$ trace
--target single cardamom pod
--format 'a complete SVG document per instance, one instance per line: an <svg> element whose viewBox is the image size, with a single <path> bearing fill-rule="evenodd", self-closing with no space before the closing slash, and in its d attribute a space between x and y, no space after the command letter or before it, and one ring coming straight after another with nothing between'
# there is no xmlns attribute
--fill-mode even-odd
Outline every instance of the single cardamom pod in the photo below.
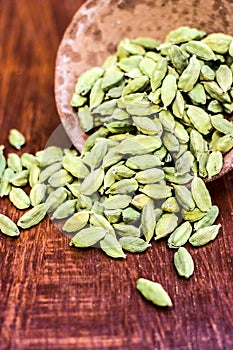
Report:
<svg viewBox="0 0 233 350"><path fill-rule="evenodd" d="M192 227L190 223L191 222L186 221L174 230L170 236L168 240L168 244L169 248L178 248L186 243L190 237L192 232Z"/></svg>
<svg viewBox="0 0 233 350"><path fill-rule="evenodd" d="M122 218L124 223L129 224L136 222L140 217L140 213L136 210L131 207L128 207L122 211Z"/></svg>
<svg viewBox="0 0 233 350"><path fill-rule="evenodd" d="M24 167L29 170L30 170L30 169L35 163L37 166L37 161L35 156L31 154L27 153L24 153L21 157L21 161L22 167Z"/></svg>
<svg viewBox="0 0 233 350"><path fill-rule="evenodd" d="M160 306L166 307L166 306L170 307L172 306L172 302L168 294L160 284L143 278L139 278L137 281L137 288L146 299L150 301L154 304Z"/></svg>
<svg viewBox="0 0 233 350"><path fill-rule="evenodd" d="M144 251L149 247L152 245L147 242L146 243L143 239L136 237L127 236L119 238L119 241L123 249L132 253L140 253Z"/></svg>
<svg viewBox="0 0 233 350"><path fill-rule="evenodd" d="M55 190L56 191L52 190L52 191L47 198L45 202L47 205L47 210L48 212L52 212L56 210L66 199L68 194L67 190L63 187L60 187ZM48 189L47 187L47 191L48 193Z"/></svg>
<svg viewBox="0 0 233 350"><path fill-rule="evenodd" d="M206 34L204 31L201 31L195 28L193 28L186 26L182 26L173 30L168 33L165 39L165 42L169 42L177 44L179 44L187 42L191 40L199 40L203 38Z"/></svg>
<svg viewBox="0 0 233 350"><path fill-rule="evenodd" d="M217 82L223 91L224 92L226 92L231 88L232 84L232 74L231 70L227 65L223 64L221 65L220 65L216 72L216 78Z"/></svg>
<svg viewBox="0 0 233 350"><path fill-rule="evenodd" d="M104 139L99 141L95 143L95 145L91 150L90 158L91 160L91 169L92 171L99 167L101 164L103 159L107 152L107 144L105 140Z"/></svg>
<svg viewBox="0 0 233 350"><path fill-rule="evenodd" d="M90 173L84 180L81 185L80 190L82 194L89 196L98 191L102 184L104 179L104 171L102 168L98 168Z"/></svg>
<svg viewBox="0 0 233 350"><path fill-rule="evenodd" d="M26 141L24 135L16 129L11 129L9 135L9 143L14 147L19 150L24 145Z"/></svg>
<svg viewBox="0 0 233 350"><path fill-rule="evenodd" d="M18 188L12 187L11 192L10 190L9 198L10 200L16 208L21 209L27 209L30 205L31 204L30 199L26 193L20 188Z"/></svg>
<svg viewBox="0 0 233 350"><path fill-rule="evenodd" d="M90 211L82 211L77 213L76 213L73 215L67 220L66 221L62 228L63 231L71 233L72 232L76 232L80 230L84 227L85 227L88 222L90 213L88 212Z"/></svg>
<svg viewBox="0 0 233 350"><path fill-rule="evenodd" d="M131 225L123 223L115 223L117 224L113 224L114 229L115 229L120 236L127 236L140 237L141 233L139 228L133 225Z"/></svg>
<svg viewBox="0 0 233 350"><path fill-rule="evenodd" d="M163 203L162 202L161 209L166 212L175 213L180 211L180 208L177 201L175 197L171 197L167 198Z"/></svg>
<svg viewBox="0 0 233 350"><path fill-rule="evenodd" d="M189 241L193 246L202 246L208 243L216 238L218 234L221 224L217 224L219 225L214 225L198 229L190 238Z"/></svg>
<svg viewBox="0 0 233 350"><path fill-rule="evenodd" d="M188 209L188 211L184 210L182 210L182 215L184 219L184 220L192 222L195 222L199 220L205 216L206 214L206 212L202 212L199 208L194 208L194 209L189 211Z"/></svg>
<svg viewBox="0 0 233 350"><path fill-rule="evenodd" d="M147 117L143 116L144 117L136 116L131 118L133 119L133 123L140 132L147 135L153 135L158 134L160 130L156 124L153 120Z"/></svg>
<svg viewBox="0 0 233 350"><path fill-rule="evenodd" d="M127 159L126 164L126 166L134 170L144 170L156 167L161 165L162 164L160 159L156 155L146 154L145 155L137 156L133 156Z"/></svg>
<svg viewBox="0 0 233 350"><path fill-rule="evenodd" d="M136 174L135 178L139 183L144 184L148 184L158 182L164 179L165 175L163 170L159 168L150 168L152 169L148 169L141 171L140 171Z"/></svg>
<svg viewBox="0 0 233 350"><path fill-rule="evenodd" d="M20 157L15 153L10 153L8 154L7 163L8 167L12 169L13 171L17 173L18 172L22 171L22 166Z"/></svg>
<svg viewBox="0 0 233 350"><path fill-rule="evenodd" d="M93 246L97 243L102 239L103 239L108 232L102 228L98 227L89 227L79 231L72 239L70 243L70 246L74 246L80 248L84 248Z"/></svg>
<svg viewBox="0 0 233 350"><path fill-rule="evenodd" d="M210 153L210 154L207 161L206 168L208 175L209 179L210 178L218 174L219 174L222 169L223 165L223 157L221 152L219 151L214 151Z"/></svg>
<svg viewBox="0 0 233 350"><path fill-rule="evenodd" d="M209 210L212 204L211 202L211 198L208 190L203 180L200 178L196 176L195 176L191 184L191 190L193 198L197 206L201 211L206 212Z"/></svg>
<svg viewBox="0 0 233 350"><path fill-rule="evenodd" d="M167 72L168 66L167 60L164 58L162 58L158 60L156 65L153 71L152 72L151 79L151 83L152 91L154 91L158 88L159 88Z"/></svg>
<svg viewBox="0 0 233 350"><path fill-rule="evenodd" d="M33 164L30 169L29 172L29 183L30 187L32 187L36 184L39 183L40 169L36 164Z"/></svg>
<svg viewBox="0 0 233 350"><path fill-rule="evenodd" d="M48 208L47 204L43 203L36 206L28 211L18 220L17 225L24 229L26 229L36 225L41 221L43 220L47 212L47 208Z"/></svg>
<svg viewBox="0 0 233 350"><path fill-rule="evenodd" d="M61 161L63 157L63 151L60 147L54 146L50 146L45 149L36 153L36 159L38 163L41 167L46 167L50 165Z"/></svg>
<svg viewBox="0 0 233 350"><path fill-rule="evenodd" d="M210 226L214 223L217 218L219 214L219 210L217 206L215 205L213 205L208 211L199 221L195 222L194 227L194 228L196 231L200 229L205 227Z"/></svg>
<svg viewBox="0 0 233 350"><path fill-rule="evenodd" d="M183 91L186 92L187 92L191 91L197 81L199 77L201 68L201 64L200 63L196 57L196 55L193 55L190 59L188 65L184 70L181 75L178 82L178 88Z"/></svg>
<svg viewBox="0 0 233 350"><path fill-rule="evenodd" d="M144 186L145 187L139 189L139 191L154 199L163 199L172 196L171 189L169 186L167 186L165 182L161 182L161 183L152 184L148 184Z"/></svg>
<svg viewBox="0 0 233 350"><path fill-rule="evenodd" d="M121 245L114 235L107 233L104 238L100 241L100 248L109 256L113 258L126 258L126 256L122 249L122 247Z"/></svg>
<svg viewBox="0 0 233 350"><path fill-rule="evenodd" d="M188 42L186 46L186 50L190 53L206 61L214 60L215 59L215 55L211 48L205 43L201 41L196 41L192 40Z"/></svg>
<svg viewBox="0 0 233 350"><path fill-rule="evenodd" d="M149 202L153 203L153 200L148 196L144 194L141 194L134 196L131 202L132 205L139 210L142 210L145 205Z"/></svg>
<svg viewBox="0 0 233 350"><path fill-rule="evenodd" d="M128 195L113 195L109 197L102 202L102 207L103 205L104 209L123 209L127 207L131 201L132 197Z"/></svg>
<svg viewBox="0 0 233 350"><path fill-rule="evenodd" d="M92 108L96 107L102 103L104 98L105 94L102 87L102 78L101 78L97 80L93 86L90 93L90 99L89 104L91 108Z"/></svg>
<svg viewBox="0 0 233 350"><path fill-rule="evenodd" d="M160 147L162 143L160 138L156 136L138 135L128 139L123 140L116 148L117 152L121 154L140 155L146 154L150 152L152 152Z"/></svg>
<svg viewBox="0 0 233 350"><path fill-rule="evenodd" d="M214 128L224 134L229 134L233 135L233 123L222 117L223 116L220 114L215 115L211 116L211 121L213 125Z"/></svg>
<svg viewBox="0 0 233 350"><path fill-rule="evenodd" d="M20 232L16 224L8 217L2 214L0 214L0 231L6 235L13 237L16 237L20 235Z"/></svg>
<svg viewBox="0 0 233 350"><path fill-rule="evenodd" d="M161 99L163 103L164 108L168 107L171 104L175 97L177 92L177 86L176 77L173 75L172 74L168 74L164 79L162 83L161 92Z"/></svg>
<svg viewBox="0 0 233 350"><path fill-rule="evenodd" d="M29 171L27 170L23 170L15 174L11 177L10 182L11 184L17 187L22 187L26 185L27 185L29 177Z"/></svg>
<svg viewBox="0 0 233 350"><path fill-rule="evenodd" d="M91 213L89 222L90 222L91 225L97 227L101 227L103 228L114 236L115 236L115 232L113 227L105 217L101 215L95 213Z"/></svg>
<svg viewBox="0 0 233 350"><path fill-rule="evenodd" d="M188 251L184 247L180 247L176 253L174 255L174 264L177 271L179 275L184 277L186 278L190 278L194 271L194 263L192 257Z"/></svg>
<svg viewBox="0 0 233 350"><path fill-rule="evenodd" d="M65 155L63 159L62 164L65 170L66 170L70 173L75 177L81 179L83 179L89 175L89 170L79 157L71 155Z"/></svg>
<svg viewBox="0 0 233 350"><path fill-rule="evenodd" d="M155 233L155 240L157 240L167 236L170 233L174 231L178 224L178 216L177 216L173 213L166 213L162 215L156 224Z"/></svg>
<svg viewBox="0 0 233 350"><path fill-rule="evenodd" d="M10 179L14 176L14 171L10 168L6 168L3 173L2 178L0 184L0 195L1 197L9 195L12 185L11 187Z"/></svg>
<svg viewBox="0 0 233 350"><path fill-rule="evenodd" d="M59 170L49 177L48 182L52 187L60 187L64 186L73 181L73 176L66 171L65 169L60 169L62 170Z"/></svg>
<svg viewBox="0 0 233 350"><path fill-rule="evenodd" d="M211 131L212 127L211 119L210 118L207 112L205 112L205 110L199 107L191 105L189 105L187 110L187 114L190 119L191 122L198 131L202 134L206 135Z"/></svg>
<svg viewBox="0 0 233 350"><path fill-rule="evenodd" d="M29 194L32 206L35 207L37 205L42 203L45 199L46 194L47 190L47 188L45 184L43 184L37 183L39 184L35 184L31 189L30 194Z"/></svg>
<svg viewBox="0 0 233 350"><path fill-rule="evenodd" d="M113 224L119 222L121 219L122 210L120 209L106 209L108 210L104 210L104 214L109 222L109 223Z"/></svg>
<svg viewBox="0 0 233 350"><path fill-rule="evenodd" d="M189 211L193 210L195 208L195 204L192 193L191 192L186 186L181 185L177 185L173 184L174 192L175 192L175 196L178 202L182 207L184 210Z"/></svg>
<svg viewBox="0 0 233 350"><path fill-rule="evenodd" d="M146 239L146 242L150 242L150 241L153 237L155 230L156 222L154 210L154 206L153 204L149 202L144 206L142 210L141 223L141 228L142 232Z"/></svg>
<svg viewBox="0 0 233 350"><path fill-rule="evenodd" d="M126 194L133 193L137 190L138 186L138 181L137 183L136 179L124 179L114 183L106 192L108 194L114 195L115 194Z"/></svg>
<svg viewBox="0 0 233 350"><path fill-rule="evenodd" d="M68 200L61 204L54 212L51 218L52 220L56 219L57 220L61 220L66 218L74 214L74 213L76 209L77 200L75 199L70 199L72 200Z"/></svg>

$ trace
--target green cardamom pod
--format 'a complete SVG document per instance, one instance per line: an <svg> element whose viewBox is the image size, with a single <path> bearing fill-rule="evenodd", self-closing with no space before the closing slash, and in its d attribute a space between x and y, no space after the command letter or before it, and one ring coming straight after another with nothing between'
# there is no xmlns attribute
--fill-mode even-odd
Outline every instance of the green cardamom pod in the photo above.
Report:
<svg viewBox="0 0 233 350"><path fill-rule="evenodd" d="M9 135L9 143L14 147L19 150L24 145L26 141L24 135L16 129L11 129Z"/></svg>
<svg viewBox="0 0 233 350"><path fill-rule="evenodd" d="M11 192L10 190L9 198L10 200L16 208L21 209L27 209L30 205L31 204L30 199L26 193L20 188L18 188L12 187Z"/></svg>
<svg viewBox="0 0 233 350"><path fill-rule="evenodd" d="M107 233L104 238L100 241L100 248L109 256L113 258L126 258L126 256L123 251L121 245L114 235Z"/></svg>
<svg viewBox="0 0 233 350"><path fill-rule="evenodd" d="M191 91L198 79L200 75L201 66L195 55L193 55L190 59L188 65L184 70L181 75L178 82L178 88L185 92L187 92Z"/></svg>
<svg viewBox="0 0 233 350"><path fill-rule="evenodd" d="M75 92L84 96L89 92L94 85L97 80L104 74L104 69L99 67L95 67L86 71L80 75L75 86Z"/></svg>
<svg viewBox="0 0 233 350"><path fill-rule="evenodd" d="M186 50L190 53L206 61L214 60L215 59L215 55L211 48L206 43L201 41L196 41L192 40L188 42L186 46Z"/></svg>
<svg viewBox="0 0 233 350"><path fill-rule="evenodd" d="M172 195L171 190L172 189L168 186L167 186L165 182L160 182L162 183L152 184L148 184L144 186L145 187L139 189L139 191L154 199L164 199L169 197Z"/></svg>
<svg viewBox="0 0 233 350"><path fill-rule="evenodd" d="M137 183L136 179L124 179L114 183L106 192L108 194L114 195L115 194L128 194L133 193L137 190L138 186L138 181Z"/></svg>
<svg viewBox="0 0 233 350"><path fill-rule="evenodd" d="M4 154L3 155L4 146L0 146L0 181L2 178L2 176L4 172L6 165L6 160Z"/></svg>
<svg viewBox="0 0 233 350"><path fill-rule="evenodd" d="M159 88L167 72L168 66L167 60L164 58L162 58L158 60L154 69L152 72L151 79L151 85L152 91L158 90L156 89Z"/></svg>
<svg viewBox="0 0 233 350"><path fill-rule="evenodd" d="M61 187L67 185L67 184L72 182L73 178L74 177L65 170L66 169L62 169L60 170L59 170L49 177L48 182L52 187Z"/></svg>
<svg viewBox="0 0 233 350"><path fill-rule="evenodd" d="M166 307L166 306L170 307L172 306L172 302L168 294L160 284L143 278L139 278L137 281L137 288L146 299L150 301L154 304L159 306Z"/></svg>
<svg viewBox="0 0 233 350"><path fill-rule="evenodd" d="M43 203L36 206L28 211L18 220L17 225L24 229L26 229L36 225L41 221L43 220L47 212L47 208L48 208L47 204Z"/></svg>
<svg viewBox="0 0 233 350"><path fill-rule="evenodd" d="M36 159L40 166L42 167L46 167L50 165L61 161L63 157L63 150L59 147L54 146L50 146L48 147L42 151L36 152Z"/></svg>
<svg viewBox="0 0 233 350"><path fill-rule="evenodd" d="M27 185L29 177L29 171L27 170L23 170L15 174L11 177L10 182L11 184L18 187L22 187L26 185Z"/></svg>
<svg viewBox="0 0 233 350"><path fill-rule="evenodd" d="M47 205L47 210L48 212L52 212L56 210L66 199L68 194L68 192L64 187L60 187L53 191L52 189L52 191L47 198L45 202Z"/></svg>
<svg viewBox="0 0 233 350"><path fill-rule="evenodd" d="M89 218L89 211L82 211L77 213L76 213L73 215L68 219L66 221L62 228L63 231L71 233L72 232L76 232L80 230L85 227L88 222Z"/></svg>
<svg viewBox="0 0 233 350"><path fill-rule="evenodd" d="M173 213L166 213L161 216L156 225L155 232L155 240L157 240L167 236L170 233L174 231L178 224L178 217Z"/></svg>
<svg viewBox="0 0 233 350"><path fill-rule="evenodd" d="M198 229L190 238L189 241L193 246L202 246L208 243L216 238L218 234L221 224L217 224L219 225L214 225Z"/></svg>
<svg viewBox="0 0 233 350"><path fill-rule="evenodd" d="M181 185L177 185L173 184L174 192L175 192L175 196L178 202L182 207L184 210L189 211L194 209L195 208L195 204L192 193L191 192L186 186Z"/></svg>
<svg viewBox="0 0 233 350"><path fill-rule="evenodd" d="M66 218L74 214L74 213L76 209L77 200L75 199L70 199L72 200L68 200L61 204L54 212L51 218L52 220L56 219L57 220L61 220Z"/></svg>
<svg viewBox="0 0 233 350"><path fill-rule="evenodd" d="M86 178L89 174L89 170L88 169L81 159L79 157L70 155L65 155L62 161L62 165L64 168L64 169L70 173L75 177L82 179Z"/></svg>
<svg viewBox="0 0 233 350"><path fill-rule="evenodd" d="M118 235L123 236L127 236L140 237L141 235L140 229L137 227L136 226L123 223L116 223L114 224L113 225L114 229L116 230Z"/></svg>
<svg viewBox="0 0 233 350"><path fill-rule="evenodd" d="M144 251L149 247L152 245L147 242L146 243L143 239L136 237L127 236L119 238L119 241L123 249L132 253L140 253Z"/></svg>
<svg viewBox="0 0 233 350"><path fill-rule="evenodd" d="M80 248L84 248L93 246L97 243L102 239L103 239L108 232L102 228L98 227L89 227L79 231L72 239L70 243L70 246L74 246Z"/></svg>
<svg viewBox="0 0 233 350"><path fill-rule="evenodd" d="M215 205L213 205L208 211L200 220L195 222L194 227L194 228L196 231L202 228L213 225L219 214L219 210L217 206Z"/></svg>
<svg viewBox="0 0 233 350"><path fill-rule="evenodd" d="M177 85L176 78L174 75L170 74L168 74L164 79L162 83L161 92L161 99L165 108L169 106L171 104L175 97L177 92Z"/></svg>
<svg viewBox="0 0 233 350"><path fill-rule="evenodd" d="M206 212L209 210L212 205L211 200L211 198L208 190L203 180L200 178L196 176L195 176L191 184L191 190L193 198L197 206L201 211Z"/></svg>
<svg viewBox="0 0 233 350"><path fill-rule="evenodd" d="M7 163L8 167L11 168L14 172L18 172L22 171L22 166L20 157L16 154L14 153L10 153L8 154Z"/></svg>
<svg viewBox="0 0 233 350"><path fill-rule="evenodd" d="M184 277L187 278L191 277L194 271L194 263L191 255L184 247L180 247L176 253L174 255L174 264L177 271L179 275Z"/></svg>
<svg viewBox="0 0 233 350"><path fill-rule="evenodd" d="M141 171L140 171L136 174L135 178L139 183L144 184L148 184L158 182L164 179L165 175L163 170L159 168L150 168L152 169L148 169Z"/></svg>
<svg viewBox="0 0 233 350"><path fill-rule="evenodd" d="M153 237L155 231L156 221L154 210L154 206L153 204L149 202L144 206L142 210L141 223L141 228L142 232L146 239L146 242L150 242L150 241Z"/></svg>
<svg viewBox="0 0 233 350"><path fill-rule="evenodd" d="M81 185L80 190L82 194L89 196L98 191L102 184L104 179L104 171L102 168L98 168L90 173L84 180Z"/></svg>
<svg viewBox="0 0 233 350"><path fill-rule="evenodd" d="M206 168L208 175L209 179L210 178L218 174L219 174L222 169L223 165L223 157L221 152L219 151L214 151L210 153L210 154L207 161Z"/></svg>
<svg viewBox="0 0 233 350"><path fill-rule="evenodd" d="M126 164L126 166L134 170L144 170L152 168L159 166L161 166L161 160L157 156L149 154L144 154L146 155L137 156L133 156L127 159Z"/></svg>
<svg viewBox="0 0 233 350"><path fill-rule="evenodd" d="M186 221L174 230L170 236L168 240L168 244L169 248L178 248L186 243L190 237L192 232L192 227L190 223L191 222Z"/></svg>
<svg viewBox="0 0 233 350"><path fill-rule="evenodd" d="M20 232L16 224L8 217L2 214L0 214L0 231L6 235L13 237L16 237L20 235Z"/></svg>
<svg viewBox="0 0 233 350"><path fill-rule="evenodd" d="M101 227L103 228L114 236L115 236L115 232L113 227L105 217L101 215L95 213L91 213L89 222L90 222L91 225L97 227Z"/></svg>

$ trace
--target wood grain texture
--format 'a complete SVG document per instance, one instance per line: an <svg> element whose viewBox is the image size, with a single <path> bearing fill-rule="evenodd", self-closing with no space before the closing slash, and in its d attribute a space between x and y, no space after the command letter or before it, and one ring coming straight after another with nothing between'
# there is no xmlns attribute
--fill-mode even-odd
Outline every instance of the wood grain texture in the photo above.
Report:
<svg viewBox="0 0 233 350"><path fill-rule="evenodd" d="M220 216L218 220L222 225L219 238L207 246L197 249L188 248L195 260L195 275L188 281L184 280L176 275L172 261L174 252L166 248L166 240L156 243L144 254L132 255L128 254L125 262L112 260L96 249L82 251L69 247L69 240L48 218L37 227L23 232L17 240L0 235L0 350L69 350L84 349L157 350L178 349L184 350L233 349L233 278L233 237L232 233L233 221L233 171L223 178L208 184L214 203L220 206ZM13 126L19 129L26 135L28 142L22 151L33 152L44 147L53 132L60 123L55 106L53 88L55 58L57 49L63 33L76 10L85 1L71 0L60 1L54 0L0 0L0 119L1 143L5 144L7 152L13 151L7 141L8 132ZM145 277L162 283L173 299L174 307L168 310L162 310L143 300L135 288L137 277ZM21 214L12 207L8 200L1 201L1 212L10 215L15 221ZM63 131L62 142L68 141Z"/></svg>

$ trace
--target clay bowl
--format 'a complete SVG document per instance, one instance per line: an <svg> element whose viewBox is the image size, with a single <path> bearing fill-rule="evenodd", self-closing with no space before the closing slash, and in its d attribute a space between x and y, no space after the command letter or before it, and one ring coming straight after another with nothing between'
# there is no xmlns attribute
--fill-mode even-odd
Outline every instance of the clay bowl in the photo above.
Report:
<svg viewBox="0 0 233 350"><path fill-rule="evenodd" d="M55 74L55 95L57 107L62 123L74 146L80 151L87 135L83 133L79 126L76 114L70 106L70 101L77 78L80 74L91 67L101 65L106 57L114 52L117 44L119 40L126 37L130 38L134 38L138 36L150 36L162 41L169 31L180 26L185 25L196 27L207 32L222 32L233 35L233 24L231 16L233 12L233 2L229 0L205 0L204 2L195 0L175 0L171 1L153 0L88 0L75 14L63 37L57 54ZM212 180L220 177L232 169L233 165L233 150L224 156L224 166L221 173L211 179Z"/></svg>

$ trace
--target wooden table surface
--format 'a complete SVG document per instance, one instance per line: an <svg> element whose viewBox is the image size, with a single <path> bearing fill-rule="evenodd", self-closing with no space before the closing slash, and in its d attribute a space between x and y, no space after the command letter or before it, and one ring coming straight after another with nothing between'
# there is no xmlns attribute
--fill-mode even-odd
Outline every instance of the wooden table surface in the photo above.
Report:
<svg viewBox="0 0 233 350"><path fill-rule="evenodd" d="M166 247L166 241L154 243L146 253L139 255L127 255L126 261L116 261L109 258L97 249L82 251L69 247L69 240L48 218L35 228L22 232L18 239L9 238L0 233L0 350L43 350L110 349L155 350L178 349L184 350L233 349L233 255L232 251L233 241L233 171L223 178L213 183L208 184L214 203L220 207L220 215L218 221L222 226L219 236L213 243L198 249L190 249L195 261L195 275L188 281L184 280L176 275L172 262L173 252ZM54 71L56 52L64 31L75 12L84 0L0 0L0 131L1 143L6 145L6 152L13 152L7 141L8 131L14 127L26 134L27 144L22 151L33 152L44 148L50 136L59 124L54 98ZM137 277L144 277L160 282L169 292L175 305L170 310L162 310L143 300L135 288ZM7 199L1 199L1 211L16 220L22 214L13 208Z"/></svg>

